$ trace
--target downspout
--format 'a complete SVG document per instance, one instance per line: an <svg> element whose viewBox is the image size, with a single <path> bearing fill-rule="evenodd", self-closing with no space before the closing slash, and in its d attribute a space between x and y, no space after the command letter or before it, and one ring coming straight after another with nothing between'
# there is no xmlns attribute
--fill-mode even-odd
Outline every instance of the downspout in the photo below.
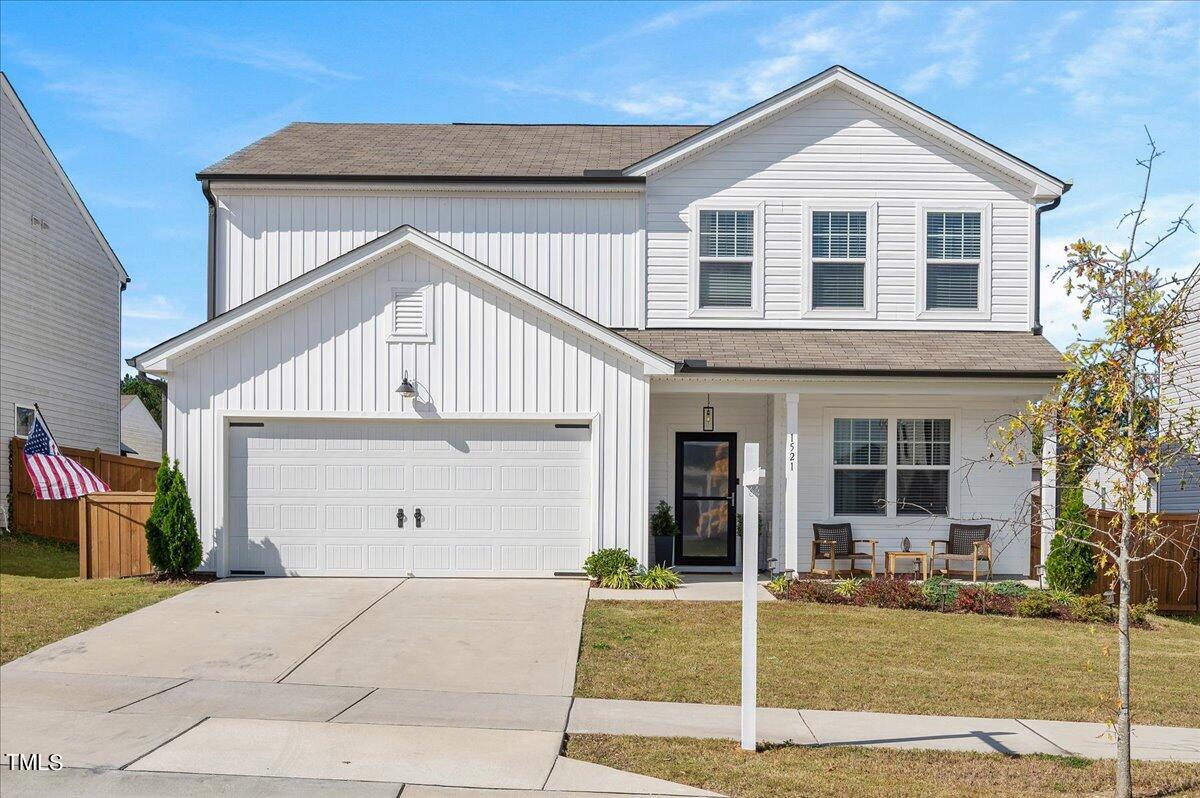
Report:
<svg viewBox="0 0 1200 798"><path fill-rule="evenodd" d="M207 271L207 318L211 320L216 314L216 232L217 210L216 200L210 188L210 183L209 179L202 179L201 184L201 189L207 201L208 207Z"/></svg>
<svg viewBox="0 0 1200 798"><path fill-rule="evenodd" d="M1053 210L1059 206L1062 200L1062 194L1047 204L1037 206L1035 216L1034 249L1033 301L1034 313L1033 324L1031 332L1035 335L1042 336L1043 328L1040 319L1041 289L1041 224L1042 214ZM1069 181L1064 187L1063 194L1070 190L1072 185Z"/></svg>

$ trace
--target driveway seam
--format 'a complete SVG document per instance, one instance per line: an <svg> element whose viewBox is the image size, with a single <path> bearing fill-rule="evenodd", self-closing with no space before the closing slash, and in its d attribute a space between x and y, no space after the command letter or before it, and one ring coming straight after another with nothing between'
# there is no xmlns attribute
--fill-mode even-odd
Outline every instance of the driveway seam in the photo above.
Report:
<svg viewBox="0 0 1200 798"><path fill-rule="evenodd" d="M142 697L126 704L119 706L107 711L110 713L114 713L149 699L163 694L178 687L193 681L191 678L186 678L176 684Z"/></svg>
<svg viewBox="0 0 1200 798"><path fill-rule="evenodd" d="M350 625L377 604L409 580L404 578L369 604L339 627L315 648L277 678L272 681L275 683L280 683L310 659Z"/></svg>
<svg viewBox="0 0 1200 798"><path fill-rule="evenodd" d="M817 737L811 726L808 724L807 720L804 716L804 712L799 709L795 710L801 721L801 722L812 738L817 745L821 745L820 741Z"/></svg>
<svg viewBox="0 0 1200 798"><path fill-rule="evenodd" d="M116 769L122 772L132 765L196 728L203 723L210 719L210 715L202 718L190 726L160 743L148 751L143 753Z"/></svg>
<svg viewBox="0 0 1200 798"><path fill-rule="evenodd" d="M333 722L335 719L363 701L375 692L381 688L376 687L371 689L359 698L352 702L347 706L337 712L325 721L327 723Z"/></svg>

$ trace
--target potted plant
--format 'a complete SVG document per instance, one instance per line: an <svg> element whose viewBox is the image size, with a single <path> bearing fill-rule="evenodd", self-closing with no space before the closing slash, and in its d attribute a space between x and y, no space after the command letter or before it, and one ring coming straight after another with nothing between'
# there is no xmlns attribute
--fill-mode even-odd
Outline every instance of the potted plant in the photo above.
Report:
<svg viewBox="0 0 1200 798"><path fill-rule="evenodd" d="M675 538L681 533L671 507L665 500L660 500L650 519L650 531L654 541L653 552L654 563L669 566L673 565Z"/></svg>

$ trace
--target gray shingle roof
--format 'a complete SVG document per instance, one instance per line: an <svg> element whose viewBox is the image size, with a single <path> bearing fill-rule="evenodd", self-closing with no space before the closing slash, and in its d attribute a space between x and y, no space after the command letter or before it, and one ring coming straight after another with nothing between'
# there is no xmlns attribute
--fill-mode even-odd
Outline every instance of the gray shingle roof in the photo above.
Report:
<svg viewBox="0 0 1200 798"><path fill-rule="evenodd" d="M705 360L708 370L813 373L886 373L958 376L1053 376L1065 370L1061 353L1043 337L1024 332L892 331L862 330L651 329L618 331L625 337L679 364L686 360Z"/></svg>
<svg viewBox="0 0 1200 798"><path fill-rule="evenodd" d="M588 170L620 170L702 130L705 126L663 125L570 125L293 123L204 169L199 177L265 176L274 177L452 177L582 178Z"/></svg>

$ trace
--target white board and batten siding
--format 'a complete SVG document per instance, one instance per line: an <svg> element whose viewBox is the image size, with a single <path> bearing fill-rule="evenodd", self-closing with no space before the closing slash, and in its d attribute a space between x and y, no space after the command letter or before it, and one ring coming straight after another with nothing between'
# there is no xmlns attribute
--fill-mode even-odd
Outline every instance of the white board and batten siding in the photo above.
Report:
<svg viewBox="0 0 1200 798"><path fill-rule="evenodd" d="M239 305L401 225L408 224L595 321L611 327L638 327L643 285L642 199L638 191L580 194L565 193L437 192L404 192L367 186L352 191L320 186L304 192L293 188L255 189L213 182L219 205L217 229L216 310L218 314Z"/></svg>
<svg viewBox="0 0 1200 798"><path fill-rule="evenodd" d="M52 154L32 129L5 77L0 95L0 383L0 439L6 447L14 432L15 405L29 406L38 402L60 446L117 452L120 441L119 381L120 377L121 286L124 279L55 166ZM11 487L6 455L0 462L0 498L7 495ZM0 505L0 525L7 525L6 509Z"/></svg>
<svg viewBox="0 0 1200 798"><path fill-rule="evenodd" d="M218 338L173 367L167 411L169 448L185 465L206 552L205 568L227 572L225 533L245 534L227 513L228 421L259 418L269 430L279 420L425 423L478 422L487 424L577 422L590 424L587 546L622 546L641 556L645 546L645 479L632 476L645 471L649 392L642 365L602 344L568 330L529 307L472 281L463 273L421 253L409 250L348 276L238 332ZM430 286L430 342L389 342L395 286ZM406 373L418 389L416 400L403 400L396 391ZM556 562L538 570L571 570ZM372 440L391 434L377 429Z"/></svg>
<svg viewBox="0 0 1200 798"><path fill-rule="evenodd" d="M686 326L912 328L1027 330L1030 324L1031 233L1033 208L1030 190L905 124L843 91L831 90L725 143L687 158L646 179L647 326ZM713 320L711 316L690 318L689 275L690 208L698 201L717 208L720 199L763 204L765 249L762 317ZM962 211L987 207L991 223L990 292L990 314L987 318L919 319L917 305L918 241L923 232L922 205L946 209L961 204ZM804 313L804 292L811 291L803 261L809 226L804 219L806 207L837 208L840 201L850 210L873 206L877 217L876 311L872 317L847 319Z"/></svg>

